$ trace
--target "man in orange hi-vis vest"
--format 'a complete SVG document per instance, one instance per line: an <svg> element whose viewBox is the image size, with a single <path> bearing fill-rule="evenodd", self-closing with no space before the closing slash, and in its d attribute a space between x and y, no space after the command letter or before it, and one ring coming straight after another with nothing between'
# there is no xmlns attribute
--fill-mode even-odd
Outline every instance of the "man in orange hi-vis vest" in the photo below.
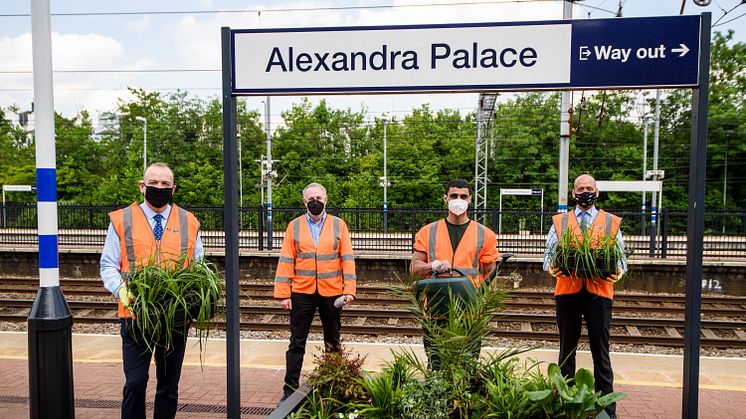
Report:
<svg viewBox="0 0 746 419"><path fill-rule="evenodd" d="M286 356L286 368L282 401L298 388L307 338L317 307L322 324L325 350L337 352L340 348L341 307L354 300L356 289L356 280L354 256L348 227L342 219L326 213L327 191L320 183L311 183L303 189L303 201L307 212L289 223L285 233L276 271L274 286L274 297L280 300L280 307L290 311L290 341Z"/></svg>
<svg viewBox="0 0 746 419"><path fill-rule="evenodd" d="M548 235L547 246L544 256L544 269L556 278L555 296L557 324L560 337L559 363L564 377L574 377L576 367L576 350L580 338L583 318L586 324L594 368L595 390L607 394L613 392L613 372L609 354L610 344L610 326L612 313L613 283L623 275L626 270L626 261L623 250L624 244L620 228L621 218L596 208L595 203L599 195L594 177L584 174L575 179L572 194L578 206L572 211L553 215L553 223ZM581 279L571 275L565 275L556 267L551 264L552 251L559 240L562 234L575 234L581 241L590 227L592 239L615 236L622 257L617 266L617 273L604 278ZM611 418L615 418L616 403L605 408Z"/></svg>
<svg viewBox="0 0 746 419"><path fill-rule="evenodd" d="M454 267L466 274L475 286L479 287L482 283L496 268L496 262L500 255L497 249L496 234L490 229L474 220L469 219L467 211L471 198L471 186L465 181L460 179L450 180L446 187L443 199L448 208L448 217L422 227L417 234L413 248L414 252L410 266L410 273L415 279L448 272ZM431 369L438 369L441 361L428 349L431 347L430 336L423 330L423 342ZM477 358L481 348L475 348L474 353Z"/></svg>
<svg viewBox="0 0 746 419"><path fill-rule="evenodd" d="M118 299L125 381L121 411L121 418L146 418L146 391L151 360L155 354L157 381L153 418L175 418L178 401L178 386L186 345L185 329L173 330L173 350L167 353L159 346L153 354L142 340L136 341L131 332L135 319L129 308L131 297L126 287L127 274L135 270L136 266L149 263L155 260L166 261L184 259L184 264L204 256L203 246L199 234L199 223L193 214L171 203L173 193L176 189L173 172L165 163L153 163L144 171L143 180L139 182L139 188L145 199L141 204L135 203L109 214L111 220L100 262L100 275L106 289Z"/></svg>

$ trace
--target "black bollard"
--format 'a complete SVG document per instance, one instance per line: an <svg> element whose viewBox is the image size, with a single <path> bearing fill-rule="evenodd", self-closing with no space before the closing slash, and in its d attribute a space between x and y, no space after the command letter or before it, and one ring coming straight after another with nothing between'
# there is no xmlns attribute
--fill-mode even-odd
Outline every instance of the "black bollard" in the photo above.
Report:
<svg viewBox="0 0 746 419"><path fill-rule="evenodd" d="M72 316L59 286L40 287L28 319L29 400L30 404L30 418L35 419L57 418L66 419L75 417L71 334Z"/></svg>

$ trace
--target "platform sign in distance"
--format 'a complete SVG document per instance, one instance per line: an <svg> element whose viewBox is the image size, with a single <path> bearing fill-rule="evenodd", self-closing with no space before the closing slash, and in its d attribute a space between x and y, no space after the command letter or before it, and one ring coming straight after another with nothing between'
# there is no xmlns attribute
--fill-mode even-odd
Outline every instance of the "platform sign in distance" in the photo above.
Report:
<svg viewBox="0 0 746 419"><path fill-rule="evenodd" d="M2 189L5 191L10 192L30 192L36 190L36 187L31 185L3 185Z"/></svg>

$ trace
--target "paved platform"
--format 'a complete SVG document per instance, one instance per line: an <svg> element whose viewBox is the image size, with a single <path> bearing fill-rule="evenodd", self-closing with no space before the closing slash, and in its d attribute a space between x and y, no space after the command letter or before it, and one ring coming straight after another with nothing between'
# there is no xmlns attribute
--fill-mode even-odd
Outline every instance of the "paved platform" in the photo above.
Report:
<svg viewBox="0 0 746 419"><path fill-rule="evenodd" d="M618 417L623 418L680 418L681 412L682 356L612 353L616 390L626 392L629 397L618 404ZM73 335L74 379L77 418L118 418L123 378L119 337L106 335ZM180 386L180 406L177 418L225 418L226 385L225 340L215 339L208 342L203 363L200 367L199 348L195 341L189 343ZM279 401L284 371L284 352L287 346L286 341L258 340L244 340L241 344L241 396L243 418L265 417ZM746 359L703 357L700 362L699 418L746 418ZM25 333L1 332L0 337L0 369L3 378L0 382L0 418L28 418L28 382L27 337ZM377 370L390 356L390 350L400 346L424 355L420 345L402 345L350 343L348 347L356 353L367 354L366 369ZM547 362L555 362L557 351L534 350L523 356ZM312 368L313 355L321 348L319 342L309 342L304 369ZM578 367L593 368L589 352L579 352ZM152 385L148 388L149 400L153 399L155 371L151 366Z"/></svg>

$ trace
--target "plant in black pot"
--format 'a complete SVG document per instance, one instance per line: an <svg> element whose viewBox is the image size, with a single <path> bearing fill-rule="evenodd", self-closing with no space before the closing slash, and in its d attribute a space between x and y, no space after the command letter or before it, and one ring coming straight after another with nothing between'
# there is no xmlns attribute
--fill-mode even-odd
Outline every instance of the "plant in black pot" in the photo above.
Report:
<svg viewBox="0 0 746 419"><path fill-rule="evenodd" d="M223 296L224 281L212 264L203 262L164 264L153 263L141 266L127 278L127 287L133 297L131 305L136 320L133 324L133 334L137 340L142 340L152 350L159 346L168 350L172 347L174 330L186 332L190 321L195 325L201 348L203 342L209 334L212 324L212 320L218 313Z"/></svg>
<svg viewBox="0 0 746 419"><path fill-rule="evenodd" d="M604 235L594 236L590 227L578 237L569 226L550 250L552 265L558 268L566 275L574 275L578 278L585 279L601 278L603 280L617 273L618 261L622 260L623 251L618 244L615 236L608 236Z"/></svg>

